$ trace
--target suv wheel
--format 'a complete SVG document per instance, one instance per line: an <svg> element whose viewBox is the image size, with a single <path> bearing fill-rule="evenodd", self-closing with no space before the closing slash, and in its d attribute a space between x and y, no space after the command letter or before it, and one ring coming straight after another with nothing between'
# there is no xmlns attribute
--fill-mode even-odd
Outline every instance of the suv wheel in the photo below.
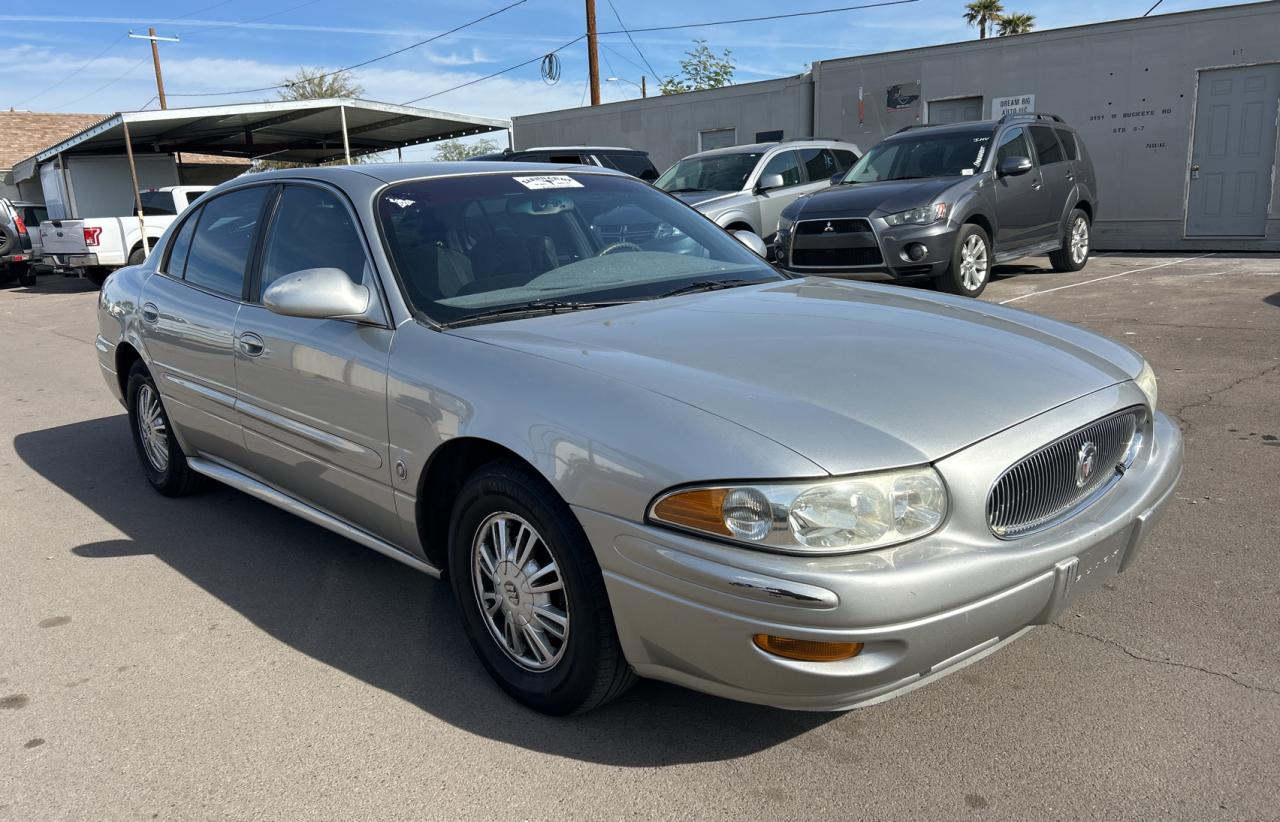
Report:
<svg viewBox="0 0 1280 822"><path fill-rule="evenodd" d="M33 267L25 263L15 264L13 272L20 286L27 287L35 286L37 276Z"/></svg>
<svg viewBox="0 0 1280 822"><path fill-rule="evenodd" d="M621 694L635 679L619 644L601 573L593 551L569 507L537 476L513 463L495 462L478 470L464 485L455 503L450 525L448 571L468 638L485 668L508 694L525 705L548 714L559 715L587 711Z"/></svg>
<svg viewBox="0 0 1280 822"><path fill-rule="evenodd" d="M983 292L989 279L991 267L990 241L985 231L977 224L964 224L958 233L948 269L935 282L939 289L962 296L977 297Z"/></svg>
<svg viewBox="0 0 1280 822"><path fill-rule="evenodd" d="M1077 208L1070 213L1061 248L1048 256L1054 271L1071 272L1082 270L1087 264L1090 249L1091 227L1088 217L1083 211Z"/></svg>
<svg viewBox="0 0 1280 822"><path fill-rule="evenodd" d="M189 468L185 455L175 437L157 388L146 366L139 360L132 365L127 386L128 411L132 435L145 475L154 489L166 496L175 497L187 495L198 489L201 484L201 477Z"/></svg>

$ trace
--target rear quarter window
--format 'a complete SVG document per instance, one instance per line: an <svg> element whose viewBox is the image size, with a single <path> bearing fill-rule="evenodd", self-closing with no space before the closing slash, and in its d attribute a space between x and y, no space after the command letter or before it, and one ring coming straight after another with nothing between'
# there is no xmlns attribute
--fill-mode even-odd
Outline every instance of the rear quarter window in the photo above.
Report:
<svg viewBox="0 0 1280 822"><path fill-rule="evenodd" d="M1075 136L1072 132L1062 129L1056 129L1057 134L1062 144L1065 154L1067 160L1073 161L1079 159L1079 153L1077 143Z"/></svg>

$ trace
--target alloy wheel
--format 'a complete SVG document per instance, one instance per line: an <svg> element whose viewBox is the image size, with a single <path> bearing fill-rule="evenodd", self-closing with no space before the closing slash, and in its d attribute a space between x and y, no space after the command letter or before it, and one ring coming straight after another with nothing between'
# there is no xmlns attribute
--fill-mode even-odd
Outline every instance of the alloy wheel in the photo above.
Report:
<svg viewBox="0 0 1280 822"><path fill-rule="evenodd" d="M989 265L987 247L982 238L976 234L972 234L965 239L961 252L961 263L960 268L961 278L964 288L969 291L974 291L981 287L987 276Z"/></svg>
<svg viewBox="0 0 1280 822"><path fill-rule="evenodd" d="M565 580L554 554L536 529L522 517L508 512L498 512L487 517L477 529L472 541L472 576L476 602L483 620L493 639L511 660L530 671L546 671L555 666L565 655L570 627L570 615Z"/></svg>
<svg viewBox="0 0 1280 822"><path fill-rule="evenodd" d="M1088 221L1083 217L1077 216L1072 225L1070 240L1070 252L1073 263L1078 265L1084 262L1088 255L1090 242Z"/></svg>
<svg viewBox="0 0 1280 822"><path fill-rule="evenodd" d="M169 447L167 421L157 393L151 385L142 385L138 391L136 400L137 406L136 414L138 434L148 460L154 469L162 474L167 470L169 463Z"/></svg>

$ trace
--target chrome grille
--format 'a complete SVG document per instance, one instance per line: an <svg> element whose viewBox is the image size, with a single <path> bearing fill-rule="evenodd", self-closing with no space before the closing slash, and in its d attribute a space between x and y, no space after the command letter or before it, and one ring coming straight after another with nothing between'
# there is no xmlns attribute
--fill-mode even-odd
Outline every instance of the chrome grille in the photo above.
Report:
<svg viewBox="0 0 1280 822"><path fill-rule="evenodd" d="M1143 411L1135 408L1117 413L1087 425L1043 447L1015 463L998 478L988 496L986 509L989 526L996 536L1007 539L1022 536L1066 518L1089 504L1120 477L1136 456L1141 440L1137 430ZM1088 469L1084 464L1090 452L1092 456Z"/></svg>

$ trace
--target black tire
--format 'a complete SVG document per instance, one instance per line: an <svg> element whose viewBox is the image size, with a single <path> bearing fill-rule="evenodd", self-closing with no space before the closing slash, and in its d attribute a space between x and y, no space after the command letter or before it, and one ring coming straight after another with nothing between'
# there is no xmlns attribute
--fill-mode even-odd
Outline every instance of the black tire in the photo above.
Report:
<svg viewBox="0 0 1280 822"><path fill-rule="evenodd" d="M28 264L22 263L14 265L13 274L15 275L20 286L27 287L35 286L37 277L34 269Z"/></svg>
<svg viewBox="0 0 1280 822"><path fill-rule="evenodd" d="M112 270L101 267L93 267L85 270L85 277L96 287L101 288Z"/></svg>
<svg viewBox="0 0 1280 822"><path fill-rule="evenodd" d="M127 386L128 413L132 438L147 479L154 489L165 496L178 497L193 493L203 485L203 477L190 469L185 454L172 433L172 429L155 384L148 370L142 361L138 360L131 366ZM164 452L165 460L153 459L143 441L139 419L141 413L140 404L148 404L149 399L153 397L158 409L158 420L166 431ZM151 392L149 397L142 397L144 390Z"/></svg>
<svg viewBox="0 0 1280 822"><path fill-rule="evenodd" d="M448 570L466 633L482 663L503 690L522 704L549 715L564 715L588 711L622 694L636 679L621 650L600 569L590 544L570 509L540 477L518 464L498 461L482 467L468 479L456 498L450 523ZM482 592L495 600L496 619L502 619L509 603L513 608L531 593L510 585L505 601L478 589L473 567L473 544L479 537L481 527L496 517L513 516L530 525L557 567L562 590L558 592L568 618L566 634L557 657L543 670L532 670L516 661L502 645L480 605ZM532 655L533 647L520 636L521 642Z"/></svg>
<svg viewBox="0 0 1280 822"><path fill-rule="evenodd" d="M146 255L141 246L132 250L127 259L127 265L132 266L141 265L146 259Z"/></svg>
<svg viewBox="0 0 1280 822"><path fill-rule="evenodd" d="M1049 257L1053 270L1060 272L1073 272L1082 270L1087 265L1091 242L1091 225L1088 215L1079 208L1071 210L1063 235L1062 248L1050 253ZM1078 229L1083 231L1083 251L1078 254L1073 246Z"/></svg>
<svg viewBox="0 0 1280 822"><path fill-rule="evenodd" d="M4 224L0 224L0 256L8 254L14 249L19 246L18 234L15 230Z"/></svg>
<svg viewBox="0 0 1280 822"><path fill-rule="evenodd" d="M934 281L936 287L940 290L963 296L976 297L982 293L990 279L992 266L992 251L990 239L987 234L979 225L969 223L962 226L956 235L955 243L947 270ZM968 276L965 256L973 250L975 243L980 243L981 252L981 270Z"/></svg>

